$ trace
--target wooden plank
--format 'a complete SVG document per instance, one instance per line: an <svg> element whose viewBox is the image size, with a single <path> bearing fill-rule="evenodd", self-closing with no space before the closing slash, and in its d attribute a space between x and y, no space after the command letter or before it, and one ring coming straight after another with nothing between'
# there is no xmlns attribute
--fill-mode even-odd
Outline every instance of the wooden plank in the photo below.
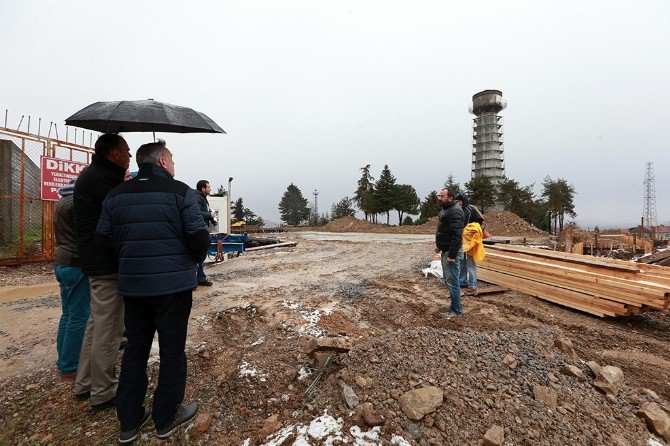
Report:
<svg viewBox="0 0 670 446"><path fill-rule="evenodd" d="M566 281L577 283L579 281L591 284L597 284L601 290L604 285L608 291L611 290L628 294L632 293L643 298L665 300L666 297L670 298L670 294L667 288L663 286L645 282L633 281L576 269L569 266L556 265L525 259L490 253L482 263L490 262L494 263L498 263L502 262L507 264L512 263L517 267L533 272L536 271L542 273L550 274L562 278Z"/></svg>
<svg viewBox="0 0 670 446"><path fill-rule="evenodd" d="M569 291L572 296L571 292L582 294L602 300L599 304L600 307L607 308L613 310L620 308L625 307L625 304L634 305L639 307L644 303L637 302L633 299L625 300L623 299L619 300L608 298L604 298L591 292L582 290L578 288L563 284L559 281L552 280L537 274L533 274L526 272L520 272L512 268L507 268L487 265L482 267L493 271L509 275L509 276L532 281L544 285L555 288L557 292Z"/></svg>
<svg viewBox="0 0 670 446"><path fill-rule="evenodd" d="M483 281L510 288L542 299L547 300L597 316L602 317L628 314L627 310L623 307L617 312L601 309L596 306L595 298L591 298L590 304L587 296L581 300L568 298L565 296L555 292L555 288L541 285L521 278L512 278L507 275L488 270L481 268L479 274L479 278Z"/></svg>
<svg viewBox="0 0 670 446"><path fill-rule="evenodd" d="M666 304L665 300L647 298L623 291L617 290L595 283L591 284L580 281L578 276L574 276L569 278L558 277L549 273L534 269L518 264L506 264L502 262L488 260L487 264L481 265L481 267L512 275L518 277L526 278L559 288L570 290L590 295L610 301L637 306L646 305L662 310Z"/></svg>
<svg viewBox="0 0 670 446"><path fill-rule="evenodd" d="M604 268L597 266L566 262L561 259L552 259L535 256L533 252L527 253L504 252L500 251L488 250L486 255L492 255L496 254L512 256L516 258L521 258L533 261L539 261L544 264L548 264L568 267L599 274L603 274L611 277L615 277L623 279L653 282L657 286L667 286L670 291L670 277L666 279L662 277L653 276L646 273L621 271ZM652 265L643 265L646 266L654 266Z"/></svg>
<svg viewBox="0 0 670 446"><path fill-rule="evenodd" d="M595 258L588 256L581 256L574 254L540 250L532 248L521 248L517 246L498 246L495 245L487 247L487 250L491 249L496 250L510 252L514 252L533 255L538 257L566 261L579 264L602 267L615 270L628 272L639 273L640 269L636 266L606 262L599 260L591 260Z"/></svg>
<svg viewBox="0 0 670 446"><path fill-rule="evenodd" d="M496 286L496 287L477 288L477 296L488 295L502 293L503 293L509 290L508 289L501 287Z"/></svg>

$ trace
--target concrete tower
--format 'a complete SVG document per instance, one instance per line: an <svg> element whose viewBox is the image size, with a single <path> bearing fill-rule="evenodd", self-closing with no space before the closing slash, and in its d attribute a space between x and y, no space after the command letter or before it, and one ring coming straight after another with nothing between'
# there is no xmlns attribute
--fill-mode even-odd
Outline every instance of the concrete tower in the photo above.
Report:
<svg viewBox="0 0 670 446"><path fill-rule="evenodd" d="M472 98L472 104L468 111L476 116L473 121L472 177L485 176L489 177L497 185L505 174L504 165L503 142L503 117L498 115L507 105L500 90L485 90L475 94Z"/></svg>

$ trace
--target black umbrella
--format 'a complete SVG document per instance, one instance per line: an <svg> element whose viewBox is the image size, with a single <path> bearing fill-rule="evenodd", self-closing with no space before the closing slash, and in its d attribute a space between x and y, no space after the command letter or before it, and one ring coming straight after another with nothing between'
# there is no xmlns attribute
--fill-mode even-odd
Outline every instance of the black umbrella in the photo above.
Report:
<svg viewBox="0 0 670 446"><path fill-rule="evenodd" d="M140 132L198 133L227 133L207 116L190 108L159 102L149 98L149 100L97 102L90 105L70 116L65 122L69 125L105 133Z"/></svg>

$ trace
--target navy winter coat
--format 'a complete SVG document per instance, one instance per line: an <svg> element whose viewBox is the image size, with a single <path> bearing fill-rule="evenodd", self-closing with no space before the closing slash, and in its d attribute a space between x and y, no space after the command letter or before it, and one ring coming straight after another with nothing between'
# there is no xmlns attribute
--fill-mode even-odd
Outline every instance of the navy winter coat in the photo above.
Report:
<svg viewBox="0 0 670 446"><path fill-rule="evenodd" d="M455 259L462 246L462 233L464 225L464 216L462 208L455 200L442 207L443 208L439 214L439 220L436 235L436 246L442 251L448 253L448 257Z"/></svg>
<svg viewBox="0 0 670 446"><path fill-rule="evenodd" d="M167 170L154 164L141 164L136 178L123 183L112 190L104 201L102 213L96 231L100 243L115 254L118 260L118 293L123 296L161 296L195 288L197 284L196 275L196 262L203 261L210 242L208 232L195 198L194 190L183 183L173 179Z"/></svg>

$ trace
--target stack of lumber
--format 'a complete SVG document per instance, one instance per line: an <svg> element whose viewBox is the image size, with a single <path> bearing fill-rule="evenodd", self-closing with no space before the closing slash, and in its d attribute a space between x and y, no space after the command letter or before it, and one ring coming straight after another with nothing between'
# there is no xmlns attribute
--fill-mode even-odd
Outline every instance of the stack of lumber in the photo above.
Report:
<svg viewBox="0 0 670 446"><path fill-rule="evenodd" d="M486 246L486 258L479 264L479 275L480 280L532 295L539 298L602 317L609 316L623 316L649 310L666 310L670 303L670 268L654 265L637 264L620 260L597 258L569 253L550 251L520 246Z"/></svg>

